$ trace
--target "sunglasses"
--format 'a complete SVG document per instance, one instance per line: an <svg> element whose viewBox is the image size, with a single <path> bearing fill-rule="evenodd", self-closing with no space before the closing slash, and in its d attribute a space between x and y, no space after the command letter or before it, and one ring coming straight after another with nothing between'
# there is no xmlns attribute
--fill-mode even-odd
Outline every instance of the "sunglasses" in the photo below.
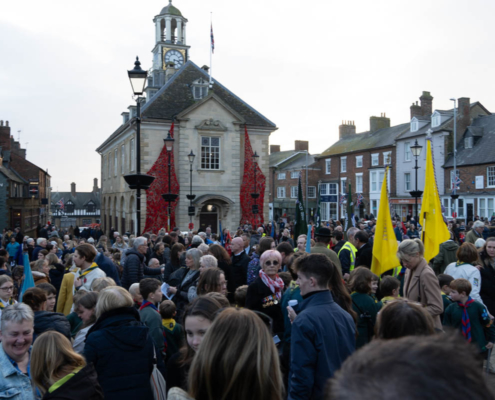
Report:
<svg viewBox="0 0 495 400"><path fill-rule="evenodd" d="M271 260L267 261L263 264L267 266L273 266L271 265L275 266L279 265L279 262L277 261L278 260L270 261Z"/></svg>

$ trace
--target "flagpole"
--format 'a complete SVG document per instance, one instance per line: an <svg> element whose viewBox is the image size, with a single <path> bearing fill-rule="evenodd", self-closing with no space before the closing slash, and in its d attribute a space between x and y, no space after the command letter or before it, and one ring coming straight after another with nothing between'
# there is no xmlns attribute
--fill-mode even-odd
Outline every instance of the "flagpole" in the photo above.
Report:
<svg viewBox="0 0 495 400"><path fill-rule="evenodd" d="M213 40L212 21L212 11L210 14L210 27L211 31L210 46L210 66L209 73L210 71L209 83L211 89L212 81L212 51L213 45L212 40Z"/></svg>

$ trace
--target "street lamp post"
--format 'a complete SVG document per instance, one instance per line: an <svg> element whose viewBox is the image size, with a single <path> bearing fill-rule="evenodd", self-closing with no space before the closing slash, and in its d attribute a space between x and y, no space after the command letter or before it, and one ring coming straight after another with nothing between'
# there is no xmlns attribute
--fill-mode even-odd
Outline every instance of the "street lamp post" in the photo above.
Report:
<svg viewBox="0 0 495 400"><path fill-rule="evenodd" d="M190 165L190 194L186 196L189 201L190 199L190 204L188 208L188 214L190 217L190 221L192 224L192 217L194 216L195 212L195 208L192 204L192 202L195 198L197 196L192 194L192 168L195 157L195 155L191 149L190 155L189 153L188 158Z"/></svg>
<svg viewBox="0 0 495 400"><path fill-rule="evenodd" d="M255 217L255 226L256 224L257 215L259 211L257 203L257 198L259 197L259 193L257 193L257 187L256 174L257 164L259 156L256 151L255 151L252 157L254 172L254 193L251 193L251 197L253 198L254 202L253 206L252 207L252 212Z"/></svg>
<svg viewBox="0 0 495 400"><path fill-rule="evenodd" d="M457 117L456 98L449 99L454 102L454 117L453 150L453 177L451 177L451 186L452 192L451 196L452 200L452 207L457 218L457 209L456 205L459 194L457 194L457 184L456 179L457 175L456 170L456 135L457 121Z"/></svg>
<svg viewBox="0 0 495 400"><path fill-rule="evenodd" d="M423 191L418 190L418 170L419 168L418 163L418 159L420 155L422 150L422 146L418 144L417 138L414 145L410 147L412 153L415 158L415 190L410 192L411 196L415 198L415 213L416 215L415 220L418 224L419 221L418 208L418 198L422 196Z"/></svg>
<svg viewBox="0 0 495 400"><path fill-rule="evenodd" d="M168 193L161 196L168 204L168 208L167 212L168 216L168 230L170 233L171 215L171 203L177 199L178 195L171 193L171 154L173 150L173 145L175 140L171 136L171 132L169 131L167 136L164 140L166 148L168 155Z"/></svg>
<svg viewBox="0 0 495 400"><path fill-rule="evenodd" d="M140 237L141 207L141 189L147 190L154 181L155 177L141 173L141 159L140 144L141 104L139 96L143 94L147 76L147 71L141 69L138 57L136 57L135 66L133 70L128 70L128 75L134 95L137 96L136 101L137 105L136 124L136 174L125 175L124 178L130 189L136 189L136 215L137 219L136 224L136 235Z"/></svg>

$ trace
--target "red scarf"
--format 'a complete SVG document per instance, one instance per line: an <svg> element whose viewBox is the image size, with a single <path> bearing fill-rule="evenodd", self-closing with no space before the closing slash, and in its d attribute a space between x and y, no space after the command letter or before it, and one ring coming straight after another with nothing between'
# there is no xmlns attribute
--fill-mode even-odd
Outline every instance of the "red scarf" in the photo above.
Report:
<svg viewBox="0 0 495 400"><path fill-rule="evenodd" d="M275 280L271 279L263 270L260 270L259 275L265 285L269 287L272 293L274 293L278 300L279 299L280 299L282 295L282 290L284 287L284 282L277 274Z"/></svg>
<svg viewBox="0 0 495 400"><path fill-rule="evenodd" d="M471 327L470 320L467 308L468 308L470 304L474 303L475 300L470 297L468 297L468 301L464 304L460 302L457 302L458 306L462 309L463 309L462 324L462 333L465 339L469 342L471 342L472 338L471 337Z"/></svg>

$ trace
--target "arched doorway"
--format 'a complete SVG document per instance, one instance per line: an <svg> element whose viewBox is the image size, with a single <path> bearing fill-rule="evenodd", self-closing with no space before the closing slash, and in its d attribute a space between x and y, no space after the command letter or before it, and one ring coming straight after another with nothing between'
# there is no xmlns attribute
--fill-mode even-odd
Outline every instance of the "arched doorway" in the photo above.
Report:
<svg viewBox="0 0 495 400"><path fill-rule="evenodd" d="M200 222L199 231L206 231L206 228L210 226L213 233L218 233L218 207L213 204L206 204L201 208L200 215Z"/></svg>

